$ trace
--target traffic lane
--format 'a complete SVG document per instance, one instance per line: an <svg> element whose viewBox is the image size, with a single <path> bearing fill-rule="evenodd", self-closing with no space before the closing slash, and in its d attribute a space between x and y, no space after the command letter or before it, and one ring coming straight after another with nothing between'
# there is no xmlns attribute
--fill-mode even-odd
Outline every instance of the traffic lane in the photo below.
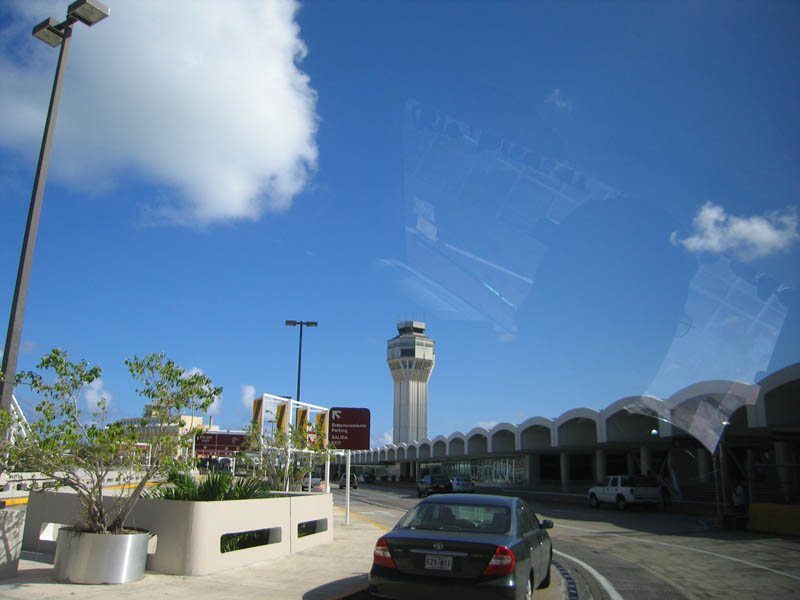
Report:
<svg viewBox="0 0 800 600"><path fill-rule="evenodd" d="M570 548L576 557L594 565L619 589L634 593L642 593L642 589L635 585L638 579L649 582L654 589L666 584L686 598L722 598L734 593L738 597L797 597L800 586L800 540L742 531L725 531L714 528L710 520L693 516L638 510L634 511L598 510L576 506L538 503L536 507L537 512L554 520L555 526L551 533L556 548ZM628 576L633 570L640 570L633 583Z"/></svg>
<svg viewBox="0 0 800 600"><path fill-rule="evenodd" d="M363 486L356 490L352 490L350 499L351 519L355 518L368 520L385 531L389 531L409 509L416 505L419 499L401 490L388 490L384 488L369 489ZM535 597L541 600L556 600L594 597L585 593L580 593L580 589L589 592L586 582L580 577L574 579L570 568L562 561L556 561L562 568L558 568L557 563L553 566L550 586L546 589L536 590ZM334 504L341 507L345 506L345 490L333 490ZM365 600L371 597L367 591L361 591L353 595L347 596L347 600ZM573 594L569 595L566 590L575 588Z"/></svg>
<svg viewBox="0 0 800 600"><path fill-rule="evenodd" d="M709 519L688 515L640 510L620 511L602 508L598 510L576 505L533 502L534 509L540 517L553 519L556 525L550 533L557 551L564 543L564 552L606 574L611 585L617 585L633 598L649 589L660 590L675 597L700 598L726 597L733 589L743 597L759 597L766 592L781 597L796 597L800 584L800 540L740 531L724 531L714 528ZM377 487L362 491L368 502L379 502L383 509L407 510L418 501L411 490ZM571 571L585 575L590 583L593 578L572 565Z"/></svg>

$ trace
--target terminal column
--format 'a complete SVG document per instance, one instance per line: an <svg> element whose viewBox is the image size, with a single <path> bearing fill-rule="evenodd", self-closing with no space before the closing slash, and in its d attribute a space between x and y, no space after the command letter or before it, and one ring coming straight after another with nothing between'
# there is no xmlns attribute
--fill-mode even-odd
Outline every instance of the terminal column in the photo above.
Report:
<svg viewBox="0 0 800 600"><path fill-rule="evenodd" d="M647 475L651 468L651 448L648 446L640 446L640 461L641 475Z"/></svg>
<svg viewBox="0 0 800 600"><path fill-rule="evenodd" d="M775 462L778 480L783 496L786 501L790 500L792 489L792 471L789 466L791 462L791 450L790 443L785 441L773 441L775 457Z"/></svg>
<svg viewBox="0 0 800 600"><path fill-rule="evenodd" d="M541 454L532 454L529 458L529 475L530 483L532 487L540 483L541 479Z"/></svg>
<svg viewBox="0 0 800 600"><path fill-rule="evenodd" d="M567 492L569 485L569 455L565 452L560 452L560 464L561 486L563 492Z"/></svg>
<svg viewBox="0 0 800 600"><path fill-rule="evenodd" d="M698 480L702 483L708 483L710 480L710 467L711 455L703 446L697 450L697 468Z"/></svg>
<svg viewBox="0 0 800 600"><path fill-rule="evenodd" d="M605 479L606 475L606 463L605 450L599 448L595 450L595 481L601 481Z"/></svg>

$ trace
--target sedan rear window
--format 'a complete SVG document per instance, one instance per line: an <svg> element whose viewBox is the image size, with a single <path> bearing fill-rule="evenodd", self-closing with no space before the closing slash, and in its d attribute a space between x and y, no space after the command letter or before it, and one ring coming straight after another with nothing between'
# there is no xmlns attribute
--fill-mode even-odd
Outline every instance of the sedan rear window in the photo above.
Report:
<svg viewBox="0 0 800 600"><path fill-rule="evenodd" d="M491 505L428 503L419 504L406 515L398 524L398 529L483 532L481 533L504 533L508 531L510 522L508 507Z"/></svg>

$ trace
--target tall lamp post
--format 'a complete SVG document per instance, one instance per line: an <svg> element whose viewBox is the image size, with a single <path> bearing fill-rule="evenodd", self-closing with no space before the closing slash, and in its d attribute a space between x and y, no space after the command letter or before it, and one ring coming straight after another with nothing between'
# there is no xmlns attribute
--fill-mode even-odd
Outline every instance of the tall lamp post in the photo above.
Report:
<svg viewBox="0 0 800 600"><path fill-rule="evenodd" d="M296 401L300 402L300 392L301 374L302 352L303 327L317 327L319 322L313 321L307 321L285 320L285 326L300 326L299 335L298 368L297 377ZM288 421L289 426L291 426L293 417L293 402L290 398L288 409L289 410ZM288 475L291 443L291 435L286 442L289 446L287 453L287 473ZM288 490L288 476L286 479L287 492ZM311 481L311 477L309 474L309 488Z"/></svg>
<svg viewBox="0 0 800 600"><path fill-rule="evenodd" d="M2 368L5 378L0 384L0 409L10 412L29 280L38 229L38 225L61 92L72 32L72 25L79 21L90 27L110 15L110 8L97 0L77 0L68 6L66 19L60 22L50 17L33 28L33 36L53 47L60 46L60 50L36 172L19 265L2 362Z"/></svg>

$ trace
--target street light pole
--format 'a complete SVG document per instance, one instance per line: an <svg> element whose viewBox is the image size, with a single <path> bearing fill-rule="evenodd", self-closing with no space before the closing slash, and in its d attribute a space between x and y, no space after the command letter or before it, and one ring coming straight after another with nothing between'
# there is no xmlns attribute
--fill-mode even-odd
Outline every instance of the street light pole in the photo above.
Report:
<svg viewBox="0 0 800 600"><path fill-rule="evenodd" d="M285 326L300 326L299 335L298 365L297 378L296 401L300 403L300 394L301 374L302 352L303 326L317 327L319 322L313 321L307 321L285 320ZM288 475L289 461L291 450L291 436L288 436L287 445L288 443L287 454L287 475ZM290 428L293 416L293 403L290 399L288 409L289 409L288 422ZM286 486L288 492L288 477L286 479ZM311 477L309 473L309 487L310 489Z"/></svg>
<svg viewBox="0 0 800 600"><path fill-rule="evenodd" d="M69 5L66 20L60 23L51 17L33 28L33 36L54 47L60 45L60 50L34 182L20 259L2 361L2 371L6 378L0 382L0 409L10 412L28 287L41 209L58 109L72 32L72 25L78 20L90 26L109 15L111 9L96 0L79 0Z"/></svg>

